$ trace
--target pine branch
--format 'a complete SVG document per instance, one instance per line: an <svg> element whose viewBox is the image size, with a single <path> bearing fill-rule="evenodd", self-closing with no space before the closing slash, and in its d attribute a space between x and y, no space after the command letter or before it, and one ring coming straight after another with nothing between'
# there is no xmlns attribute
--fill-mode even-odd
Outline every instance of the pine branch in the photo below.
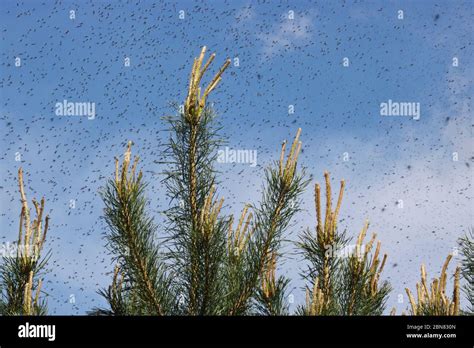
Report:
<svg viewBox="0 0 474 348"><path fill-rule="evenodd" d="M43 217L45 206L45 201L43 197L39 203L34 199L32 200L36 213L36 217L32 222L30 212L24 188L23 175L21 167L18 172L18 181L22 207L20 216L19 231L17 246L17 251L15 257L5 256L3 262L0 268L1 290L2 300L0 306L1 313L5 315L45 315L47 311L46 303L41 297L42 280L40 277L43 272L50 255L49 251L44 258L41 254L45 241L49 225L49 216L46 215L43 226Z"/></svg>
<svg viewBox="0 0 474 348"><path fill-rule="evenodd" d="M147 215L145 209L147 203L144 193L146 186L142 179L142 172L136 173L138 162L137 156L130 168L132 142L129 141L127 150L124 155L124 159L120 169L118 158L115 162L115 179L109 181L101 194L105 205L104 214L105 221L109 227L109 232L106 236L108 242L107 246L114 256L123 275L123 283L127 285L131 293L136 295L137 305L117 308L117 304L121 303L121 288L114 284L108 290L102 291L102 295L107 299L113 313L130 314L166 315L173 313L175 305L175 295L169 274L159 254L158 246L154 243L155 226L152 218ZM132 313L123 313L123 308L135 308ZM114 282L118 281L115 276Z"/></svg>
<svg viewBox="0 0 474 348"><path fill-rule="evenodd" d="M308 183L304 178L304 173L297 171L297 161L301 146L299 139L301 131L299 128L285 162L286 141L283 143L279 162L266 170L266 181L263 188L263 196L259 205L252 207L254 217L253 226L253 238L249 240L248 251L244 254L245 260L245 270L246 276L237 294L237 298L230 309L229 314L234 315L245 314L250 307L250 302L257 294L259 287L259 281L271 264L273 257L277 257L284 233L292 218L299 209L299 197Z"/></svg>
<svg viewBox="0 0 474 348"><path fill-rule="evenodd" d="M253 219L253 214L249 210L249 205L245 205L235 228L233 228L234 220L232 216L230 220L227 237L227 251L223 273L223 284L225 295L221 313L227 315L240 315L248 313L249 307L241 308L241 311L233 311L237 303L241 302L241 297L252 278L252 268L251 247L252 239L255 228L252 223Z"/></svg>
<svg viewBox="0 0 474 348"><path fill-rule="evenodd" d="M376 237L375 233L367 245L363 246L363 242L368 228L368 223L366 223L357 240L354 253L347 249L349 241L346 237L345 232L340 233L337 229L337 220L342 202L345 184L343 179L341 183L337 202L334 210L332 203L332 193L329 173L325 172L326 192L326 200L324 220L321 204L321 190L319 184L315 184L315 202L317 222L315 234L308 230L304 232L298 244L304 257L308 262L307 270L301 274L308 283L306 287L306 305L298 309L298 313L305 315L382 315L390 288L386 281L379 286L379 280L386 261L386 254L380 262L379 255L381 246L379 242L372 256L371 252Z"/></svg>
<svg viewBox="0 0 474 348"><path fill-rule="evenodd" d="M303 185L302 176L296 172L296 164L301 145L298 139L299 130L285 164L285 145L283 148L280 162L276 167L267 170L267 182L262 203L259 207L252 207L253 213L249 214L246 227L242 228L242 220L236 230L232 231L232 222L229 218L218 216L223 202L214 198L216 179L213 164L216 158L216 149L222 143L217 133L212 110L206 106L207 97L221 79L221 75L229 65L228 60L211 81L201 98L200 81L215 55L202 67L206 49L204 47L199 57L195 59L190 79L188 94L184 107L184 112L176 117L168 117L171 133L170 140L164 155L172 160L167 162L171 169L166 172L165 184L170 198L176 204L166 212L169 222L170 236L168 240L170 246L169 259L179 277L180 291L185 295L182 307L184 312L192 315L201 314L224 314L235 315L248 313L259 288L259 279L268 263L270 255L278 249L282 233L297 210L296 198L301 192Z"/></svg>
<svg viewBox="0 0 474 348"><path fill-rule="evenodd" d="M465 285L463 286L463 290L469 302L469 306L465 312L467 314L474 315L474 229L471 228L469 232L459 239L458 243L460 247L461 251L462 258L461 269L461 274L465 281Z"/></svg>
<svg viewBox="0 0 474 348"><path fill-rule="evenodd" d="M440 277L433 279L430 288L428 287L426 271L424 265L421 266L421 282L416 284L417 294L417 301L414 297L410 290L406 288L407 295L408 295L411 307L411 315L460 315L460 310L459 306L460 300L460 286L459 282L460 278L461 268L457 266L454 275L454 282L452 299L446 296L446 290L447 276L446 272L452 256L451 253L446 259L441 271Z"/></svg>
<svg viewBox="0 0 474 348"><path fill-rule="evenodd" d="M221 310L223 293L221 269L225 258L226 248L225 238L229 220L219 215L224 200L215 200L215 171L213 166L216 156L215 151L222 141L217 136L217 128L214 121L215 116L212 110L205 104L209 94L217 85L230 62L228 59L202 94L200 84L203 76L215 56L210 57L207 63L202 67L206 49L204 46L199 57L195 59L191 74L188 94L184 107L184 112L175 117L166 118L170 125L170 139L164 154L169 160L170 170L165 171L165 183L169 196L176 204L166 212L169 222L170 235L168 241L170 246L169 259L172 263L178 277L180 297L183 299L182 308L185 314L202 315L216 314Z"/></svg>
<svg viewBox="0 0 474 348"><path fill-rule="evenodd" d="M89 312L89 315L108 316L121 316L126 315L130 313L135 313L135 311L130 309L130 302L125 291L124 292L123 283L124 278L122 273L121 275L119 266L116 266L114 272L112 284L106 289L99 290L99 294L104 297L107 301L111 309L95 308Z"/></svg>
<svg viewBox="0 0 474 348"><path fill-rule="evenodd" d="M312 305L307 305L308 314L317 314L322 315L337 314L337 304L333 302L335 295L333 291L336 275L341 267L341 259L335 254L346 246L348 241L343 233L337 233L337 221L342 201L345 184L344 180L341 181L338 199L335 211L332 210L332 194L329 173L325 171L326 193L326 210L324 223L322 218L321 197L321 191L319 183L315 185L315 204L317 220L316 231L316 236L309 230L303 233L301 240L298 244L302 251L304 257L309 263L307 271L303 273L303 277L312 285ZM307 297L307 302L310 301L310 285L306 287Z"/></svg>
<svg viewBox="0 0 474 348"><path fill-rule="evenodd" d="M256 306L259 315L288 315L289 313L288 305L285 300L286 296L286 290L290 280L280 276L277 280L275 275L276 269L276 254L273 254L270 264L269 264L261 277L261 286L258 290L256 297Z"/></svg>
<svg viewBox="0 0 474 348"><path fill-rule="evenodd" d="M370 254L376 240L375 232L368 243L364 246L364 239L369 225L367 221L358 237L355 247L355 252L350 255L342 265L341 289L338 293L341 315L380 315L383 313L388 294L391 288L388 282L384 282L379 286L379 280L387 259L386 253L381 261L379 258L381 243L377 241L377 246L375 251L372 255Z"/></svg>

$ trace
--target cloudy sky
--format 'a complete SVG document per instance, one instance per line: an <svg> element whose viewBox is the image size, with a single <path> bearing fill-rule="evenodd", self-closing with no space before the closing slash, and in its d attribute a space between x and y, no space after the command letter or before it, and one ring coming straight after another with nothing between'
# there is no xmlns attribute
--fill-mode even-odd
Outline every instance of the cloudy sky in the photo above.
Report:
<svg viewBox="0 0 474 348"><path fill-rule="evenodd" d="M290 139L301 126L303 147L299 161L313 181L323 181L323 171L330 171L335 186L344 177L347 185L339 226L355 237L367 218L389 256L384 275L394 286L387 306L400 312L407 307L404 287L414 289L421 263L426 264L429 277L438 274L447 255L455 250L456 240L473 225L473 143L472 139L473 53L473 8L470 1L277 1L255 4L249 1L145 1L141 3L120 1L2 1L0 7L1 53L0 70L1 87L0 214L0 244L16 241L20 203L16 180L17 168L24 167L28 198L45 196L52 222L47 245L53 252L44 290L49 294L49 308L53 314L83 314L94 306L105 304L96 292L109 284L112 266L104 245L105 225L101 218L103 206L97 192L114 170L113 157L122 155L126 142L132 139L147 181L151 213L162 227L162 211L168 206L161 178L160 152L167 137L166 126L160 117L174 112L169 103L184 101L191 62L203 45L216 54L214 70L228 57L233 62L211 99L217 111L229 149L257 150L257 165L216 163L220 178L219 194L225 198L227 213L239 212L246 202L255 203L259 200L264 168L278 157L281 140ZM303 262L290 243L306 228L314 229L315 219L311 186L303 195L303 211L298 214L288 232L280 272L289 276L296 305L304 296L298 274ZM54 104L65 101L95 103L96 118L56 115ZM380 115L380 104L388 101L420 104L420 118Z"/></svg>

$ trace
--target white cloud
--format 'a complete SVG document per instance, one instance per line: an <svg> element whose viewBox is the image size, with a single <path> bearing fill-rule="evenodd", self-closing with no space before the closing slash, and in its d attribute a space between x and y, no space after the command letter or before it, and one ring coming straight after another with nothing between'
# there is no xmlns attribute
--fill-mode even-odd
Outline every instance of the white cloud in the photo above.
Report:
<svg viewBox="0 0 474 348"><path fill-rule="evenodd" d="M310 38L313 25L312 22L312 15L300 15L296 12L294 19L289 19L286 13L281 22L273 27L270 32L257 35L258 38L263 41L263 47L262 49L265 56L271 57L283 50L291 50L305 42Z"/></svg>
<svg viewBox="0 0 474 348"><path fill-rule="evenodd" d="M237 21L238 24L241 24L251 20L255 17L256 14L254 9L250 6L252 5L248 5L243 7L236 12L235 17Z"/></svg>

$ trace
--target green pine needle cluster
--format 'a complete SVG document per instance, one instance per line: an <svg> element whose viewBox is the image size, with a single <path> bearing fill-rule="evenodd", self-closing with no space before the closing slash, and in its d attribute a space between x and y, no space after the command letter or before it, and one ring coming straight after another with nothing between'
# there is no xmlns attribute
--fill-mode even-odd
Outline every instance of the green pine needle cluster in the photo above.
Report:
<svg viewBox="0 0 474 348"><path fill-rule="evenodd" d="M155 241L156 227L153 220L146 212L147 201L145 197L145 185L141 171L137 173L139 157L136 157L131 165L131 142L129 142L122 164L116 159L115 166L116 170L114 180L109 180L102 193L102 197L105 205L104 216L109 229L107 236L107 246L117 264L112 285L106 290L102 290L101 294L106 298L110 305L110 310L96 309L94 314L133 315L165 315L171 312L177 305L171 282L171 277L159 251L159 247Z"/></svg>
<svg viewBox="0 0 474 348"><path fill-rule="evenodd" d="M440 277L432 280L431 284L429 284L424 264L421 267L421 281L416 284L416 288L417 300L412 294L410 290L406 287L406 291L411 305L410 312L411 315L431 316L460 315L460 276L461 268L457 266L454 275L454 281L452 299L446 294L447 274L448 267L453 255L449 254L442 268Z"/></svg>
<svg viewBox="0 0 474 348"><path fill-rule="evenodd" d="M356 244L352 245L344 232L338 232L337 221L342 202L345 182L341 180L341 186L336 206L333 210L332 201L332 191L329 174L325 172L326 188L326 207L324 215L321 205L321 190L318 183L315 187L315 200L317 223L315 231L307 230L302 236L298 244L304 257L308 264L302 275L307 282L306 289L306 304L300 307L298 313L305 315L380 315L383 313L390 289L390 285L386 282L379 284L380 276L386 262L387 254L380 260L380 241L373 252L376 235L374 233L368 243L363 244L368 228L368 221L364 226L357 239Z"/></svg>

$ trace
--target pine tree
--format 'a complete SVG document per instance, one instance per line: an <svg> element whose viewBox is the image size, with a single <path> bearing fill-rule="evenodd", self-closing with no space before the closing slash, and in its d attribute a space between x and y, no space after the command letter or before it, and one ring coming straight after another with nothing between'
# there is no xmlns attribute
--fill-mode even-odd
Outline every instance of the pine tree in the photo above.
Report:
<svg viewBox="0 0 474 348"><path fill-rule="evenodd" d="M31 222L31 214L24 188L23 175L22 167L18 172L18 181L22 207L20 215L19 232L15 255L5 255L0 269L0 289L1 293L0 308L0 314L5 315L47 315L47 307L45 299L41 297L42 281L42 277L45 272L45 267L50 256L50 252L47 252L45 256L41 256L49 225L49 216L47 215L43 218L45 206L45 201L43 197L39 203L34 199L32 200L35 210L36 218Z"/></svg>
<svg viewBox="0 0 474 348"><path fill-rule="evenodd" d="M326 209L323 222L323 211L321 205L321 189L319 184L315 184L315 202L317 221L316 231L306 230L298 244L302 251L304 257L308 262L308 267L302 274L307 283L306 288L306 304L299 309L299 313L305 315L382 315L391 286L386 282L379 285L380 276L386 262L387 255L383 255L382 262L379 258L381 244L378 242L374 253L370 255L376 239L376 233L364 247L363 243L368 229L368 221L364 226L357 239L354 250L349 250L349 240L344 232L339 232L337 228L337 221L343 197L345 182L341 181L338 199L334 211L332 204L332 193L329 173L325 172L326 190Z"/></svg>
<svg viewBox="0 0 474 348"><path fill-rule="evenodd" d="M168 257L177 276L180 310L183 314L196 315L218 314L222 309L223 288L221 284L221 265L225 255L225 232L229 227L229 219L219 216L223 203L223 199L217 200L215 172L213 168L214 154L221 141L217 136L217 129L215 125L215 114L206 104L207 97L218 84L224 71L229 66L229 60L224 64L201 95L201 79L215 57L215 53L211 55L207 62L202 66L206 48L202 48L200 56L194 60L190 79L188 92L183 111L178 116L164 118L170 125L171 134L164 155L168 160L170 169L165 172L165 183L171 202L176 204L167 211L169 237L167 241L169 245Z"/></svg>
<svg viewBox="0 0 474 348"><path fill-rule="evenodd" d="M223 143L218 134L219 129L214 111L206 103L207 97L216 87L229 64L228 59L201 94L201 79L215 57L214 53L203 66L206 47L194 61L188 93L182 112L175 116L164 118L170 124L170 138L164 153L167 168L164 181L172 206L164 213L167 218L167 237L162 247L166 250L166 259L161 256L159 245L154 242L156 231L153 221L146 212L145 186L141 172L136 176L137 158L130 169L131 145L130 143L120 170L117 159L115 179L109 180L102 194L105 205L105 219L109 227L107 236L108 246L117 264L111 285L100 292L107 300L109 308L96 308L90 313L100 315L148 314L155 315L200 315L287 314L284 292L289 280L280 277L275 280L276 264L283 235L299 206L299 197L305 185L304 174L297 169L297 161L301 146L299 130L286 157L286 141L282 146L280 161L267 168L261 203L256 205L246 205L235 227L233 217L222 214L223 198L218 199L216 172L214 168L218 147Z"/></svg>
<svg viewBox="0 0 474 348"><path fill-rule="evenodd" d="M213 54L201 69L206 50L205 46L194 62L187 96L183 112L175 117L168 117L171 135L165 154L171 169L166 172L165 182L169 196L174 204L166 213L168 218L170 235L168 240L170 247L169 258L177 277L182 313L192 315L207 315L212 314L235 315L249 314L257 310L257 302L263 298L259 294L267 293L268 297L264 303L275 302L273 296L281 296L281 292L259 292L261 283L268 285L274 278L264 279L271 265L275 263L283 232L298 208L297 198L304 187L303 175L296 171L297 160L301 145L299 141L299 130L285 164L285 144L282 149L280 161L266 170L266 179L261 204L256 206L245 206L236 228L233 228L233 218L221 214L223 199L217 199L217 185L216 174L213 164L216 159L216 150L223 140L218 137L214 111L206 103L209 93L216 87L229 63L228 59L208 86L201 97L200 81L213 59ZM280 280L278 288L283 287Z"/></svg>

